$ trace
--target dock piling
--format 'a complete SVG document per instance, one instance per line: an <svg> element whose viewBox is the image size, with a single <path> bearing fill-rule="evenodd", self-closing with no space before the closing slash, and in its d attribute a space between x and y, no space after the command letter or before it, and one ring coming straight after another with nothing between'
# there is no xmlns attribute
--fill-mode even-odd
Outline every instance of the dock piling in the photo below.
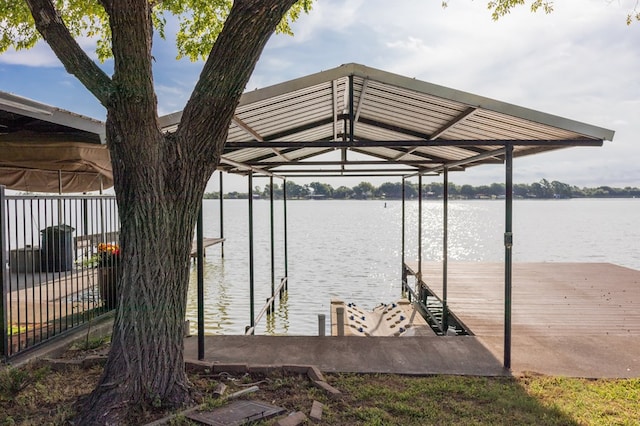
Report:
<svg viewBox="0 0 640 426"><path fill-rule="evenodd" d="M336 310L336 317L337 335L340 336L344 336L345 332L344 327L344 307L337 307Z"/></svg>
<svg viewBox="0 0 640 426"><path fill-rule="evenodd" d="M326 321L326 317L325 314L318 314L318 335L322 337L325 336Z"/></svg>

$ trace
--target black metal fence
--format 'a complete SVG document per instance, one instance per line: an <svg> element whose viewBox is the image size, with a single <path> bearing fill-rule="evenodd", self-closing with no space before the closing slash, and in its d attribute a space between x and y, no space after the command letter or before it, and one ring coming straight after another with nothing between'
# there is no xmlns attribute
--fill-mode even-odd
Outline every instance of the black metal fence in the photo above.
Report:
<svg viewBox="0 0 640 426"><path fill-rule="evenodd" d="M2 286L0 309L0 355L6 359L97 318L115 307L115 285L118 263L119 222L116 202L114 196L61 196L7 195L4 188L0 185L0 282Z"/></svg>

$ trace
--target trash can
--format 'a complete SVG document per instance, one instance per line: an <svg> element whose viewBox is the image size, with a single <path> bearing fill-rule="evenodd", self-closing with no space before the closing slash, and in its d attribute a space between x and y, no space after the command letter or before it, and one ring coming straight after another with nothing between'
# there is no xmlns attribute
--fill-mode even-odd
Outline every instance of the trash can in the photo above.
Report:
<svg viewBox="0 0 640 426"><path fill-rule="evenodd" d="M51 272L67 271L72 269L74 256L72 232L76 229L65 224L47 227L41 231L41 245L42 267L44 271Z"/></svg>

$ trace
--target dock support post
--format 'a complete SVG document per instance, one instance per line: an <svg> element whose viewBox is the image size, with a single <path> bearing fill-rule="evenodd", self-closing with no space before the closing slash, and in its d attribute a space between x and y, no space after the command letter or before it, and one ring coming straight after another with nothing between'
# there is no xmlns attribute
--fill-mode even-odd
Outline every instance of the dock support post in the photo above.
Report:
<svg viewBox="0 0 640 426"><path fill-rule="evenodd" d="M198 360L204 360L204 290L203 267L204 250L203 239L203 204L201 200L197 223L197 305L198 327Z"/></svg>
<svg viewBox="0 0 640 426"><path fill-rule="evenodd" d="M513 187L513 145L505 145L506 150L505 155L506 182L505 187L505 232L504 236L505 254L505 296L504 329L504 368L511 369L511 321L512 299L512 248L513 244L512 221Z"/></svg>
<svg viewBox="0 0 640 426"><path fill-rule="evenodd" d="M269 180L270 196L270 231L271 269L271 291L272 301L270 309L271 311L275 310L275 257L274 218L274 189L273 176L270 176Z"/></svg>
<svg viewBox="0 0 640 426"><path fill-rule="evenodd" d="M406 226L405 222L406 216L405 196L406 194L405 190L406 180L404 176L402 179L402 186L401 190L402 198L402 221L401 230L402 234L401 239L401 245L402 275L402 297L406 291L407 281L407 273L405 263L406 262L405 255L405 242Z"/></svg>
<svg viewBox="0 0 640 426"><path fill-rule="evenodd" d="M340 336L344 336L345 332L344 325L344 307L337 307L336 310L336 325L337 335Z"/></svg>
<svg viewBox="0 0 640 426"><path fill-rule="evenodd" d="M422 279L422 176L420 173L418 176L418 271L417 276L419 285L421 285Z"/></svg>
<svg viewBox="0 0 640 426"><path fill-rule="evenodd" d="M284 204L283 206L284 228L284 246L285 278L287 278L284 288L285 291L288 291L288 238L287 213L287 182L284 178L283 185L283 200Z"/></svg>
<svg viewBox="0 0 640 426"><path fill-rule="evenodd" d="M219 180L219 188L220 206L219 204L220 212L220 238L222 239L221 243L221 258L224 258L224 222L223 217L224 219L223 198L224 200L223 191L223 173L224 172L220 171Z"/></svg>
<svg viewBox="0 0 640 426"><path fill-rule="evenodd" d="M443 288L443 297L442 304L443 302L442 323L442 332L446 335L448 328L448 307L447 303L448 279L448 209L449 189L448 168L444 166L443 175L444 180L443 195L443 274L443 280L442 284Z"/></svg>
<svg viewBox="0 0 640 426"><path fill-rule="evenodd" d="M325 314L318 314L318 335L322 337L324 337L326 332L326 318Z"/></svg>
<svg viewBox="0 0 640 426"><path fill-rule="evenodd" d="M7 227L6 228L7 217L5 195L5 187L0 184L0 269L0 335L1 339L0 344L0 355L6 360L8 353L8 326L5 314L6 313L5 306L5 289L7 289L6 281L7 279L5 266L8 260L7 255L6 233Z"/></svg>
<svg viewBox="0 0 640 426"><path fill-rule="evenodd" d="M248 175L248 206L249 210L248 215L249 225L249 253L250 297L250 328L255 328L254 305L254 252L253 248L254 244L253 227L253 173L251 170Z"/></svg>

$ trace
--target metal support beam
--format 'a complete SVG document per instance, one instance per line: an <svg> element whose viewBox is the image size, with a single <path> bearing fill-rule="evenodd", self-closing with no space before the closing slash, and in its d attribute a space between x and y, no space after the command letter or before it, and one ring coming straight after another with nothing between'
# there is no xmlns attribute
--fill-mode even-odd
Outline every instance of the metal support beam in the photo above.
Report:
<svg viewBox="0 0 640 426"><path fill-rule="evenodd" d="M515 146L548 147L595 146L603 146L603 139L579 139L557 140L550 139L544 140L531 139L523 140L514 139L506 140L477 140L471 139L449 140L440 139L430 140L425 139L387 140L356 140L352 142L345 138L341 140L299 141L287 141L277 140L265 142L248 141L244 142L226 142L224 151L231 151L239 149L254 148L354 148L381 147L391 148L406 147L470 147L487 146L501 147L507 144ZM349 135L349 128L344 132Z"/></svg>
<svg viewBox="0 0 640 426"><path fill-rule="evenodd" d="M270 259L271 263L271 289L272 303L269 310L267 312L272 312L275 308L275 243L274 226L275 228L274 217L274 186L273 177L271 176L269 181L270 195L270 245L271 255Z"/></svg>
<svg viewBox="0 0 640 426"><path fill-rule="evenodd" d="M328 173L318 174L320 173L298 174L284 174L284 178L300 178L302 177L307 178L330 177L404 177L408 176L404 173L397 172L395 173L352 173L348 170L344 172L339 171L335 171ZM438 174L426 174L426 176L438 176Z"/></svg>
<svg viewBox="0 0 640 426"><path fill-rule="evenodd" d="M249 228L249 281L250 289L249 293L250 299L250 327L253 329L255 325L254 286L254 246L253 223L253 172L249 172L248 179L248 204L249 210L248 212Z"/></svg>
<svg viewBox="0 0 640 426"><path fill-rule="evenodd" d="M437 173L442 172L446 168L451 169L455 167L462 166L480 161L489 158L493 158L499 156L504 155L506 149L499 149L490 151L461 160L449 163L431 168L425 168L424 171L426 173ZM409 175L406 177L412 177L416 175Z"/></svg>
<svg viewBox="0 0 640 426"><path fill-rule="evenodd" d="M324 166L356 165L360 166L364 165L375 166L385 165L386 166L393 165L397 166L401 165L412 166L422 166L426 164L442 164L442 162L436 161L431 161L424 159L426 160L415 160L395 161L395 162L388 160L348 160L345 162L341 160L313 161L305 161L297 165L301 165L306 167L313 166L313 167ZM286 166L291 166L292 162L280 162L270 161L267 163L262 163L258 161L249 161L244 164L251 166L267 166L271 168Z"/></svg>
<svg viewBox="0 0 640 426"><path fill-rule="evenodd" d="M204 255L203 232L203 204L201 200L197 223L197 313L198 323L197 327L198 331L198 360L204 360L204 282L203 265Z"/></svg>
<svg viewBox="0 0 640 426"><path fill-rule="evenodd" d="M354 79L353 75L349 75L349 88L348 86L349 93L349 106L348 104L349 112L349 142L352 143L354 142L355 126L355 122L354 99Z"/></svg>
<svg viewBox="0 0 640 426"><path fill-rule="evenodd" d="M314 173L322 174L327 173L360 173L358 174L367 173L403 173L405 174L414 173L418 170L415 168L367 168L345 169L346 162L341 164L342 169L307 169L303 168L295 169L283 169L276 171L280 174L285 175L307 174ZM346 155L346 150L342 150L342 155ZM303 167L307 164L301 163Z"/></svg>
<svg viewBox="0 0 640 426"><path fill-rule="evenodd" d="M511 368L511 333L512 289L512 251L513 241L512 222L513 200L513 146L507 144L506 149L506 165L505 169L506 173L505 196L505 232L504 236L505 254L505 301L504 324L504 366L507 370Z"/></svg>
<svg viewBox="0 0 640 426"><path fill-rule="evenodd" d="M264 142L264 138L254 129L243 121L235 114L231 120L241 129L250 136L255 138L258 142ZM269 148L278 156L284 160L289 162L289 159L278 150L278 149L264 145Z"/></svg>
<svg viewBox="0 0 640 426"><path fill-rule="evenodd" d="M427 140L434 140L440 137L444 133L463 121L468 117L472 115L478 109L475 107L469 107L469 108L450 121L446 123L433 133ZM393 160L399 160L410 154L414 152L419 148L417 147L413 147L408 151L398 156Z"/></svg>
<svg viewBox="0 0 640 426"><path fill-rule="evenodd" d="M287 280L286 289L288 289L288 238L287 215L287 183L286 178L283 182L283 198L284 204L283 208L284 224L284 247L285 277Z"/></svg>
<svg viewBox="0 0 640 426"><path fill-rule="evenodd" d="M332 94L333 116L333 140L337 140L338 130L338 116L337 85L337 81L332 79Z"/></svg>
<svg viewBox="0 0 640 426"><path fill-rule="evenodd" d="M401 230L401 256L402 288L402 295L405 291L406 279L405 265L406 261L405 255L406 235L406 222L405 224L406 216L406 191L405 189L406 181L404 177L401 179L402 189L401 187L402 200L401 209L402 213L401 215L402 219Z"/></svg>
<svg viewBox="0 0 640 426"><path fill-rule="evenodd" d="M283 176L279 176L267 170L231 160L223 156L220 160L220 163L227 164L235 167L239 169L257 173L268 176L272 176L280 178L284 178Z"/></svg>
<svg viewBox="0 0 640 426"><path fill-rule="evenodd" d="M221 246L221 257L224 258L224 217L223 198L224 200L223 191L223 173L224 172L220 171L219 180L219 190L220 194L219 205L220 211L219 209L220 219L220 238L222 239Z"/></svg>
<svg viewBox="0 0 640 426"><path fill-rule="evenodd" d="M418 175L418 280L421 281L422 279L422 175Z"/></svg>
<svg viewBox="0 0 640 426"><path fill-rule="evenodd" d="M367 93L369 79L364 79L362 87L360 94L359 100L355 113L355 121L358 122L360 118L361 111L365 101Z"/></svg>
<svg viewBox="0 0 640 426"><path fill-rule="evenodd" d="M442 318L442 330L445 336L448 329L448 306L447 302L448 284L448 212L449 186L448 169L445 167L443 175L444 186L443 189L443 262L442 266L443 270L443 280L442 284L443 288L443 294L442 303L443 307Z"/></svg>

